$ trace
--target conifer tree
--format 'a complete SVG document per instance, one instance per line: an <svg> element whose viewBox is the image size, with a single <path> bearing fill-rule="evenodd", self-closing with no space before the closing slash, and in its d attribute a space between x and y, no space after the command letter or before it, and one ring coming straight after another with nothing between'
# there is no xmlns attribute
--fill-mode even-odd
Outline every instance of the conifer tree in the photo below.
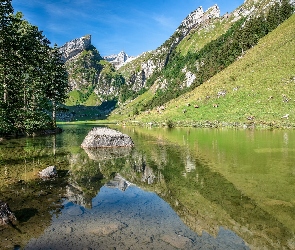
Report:
<svg viewBox="0 0 295 250"><path fill-rule="evenodd" d="M55 127L55 115L56 105L64 101L68 90L68 84L66 71L61 60L61 56L58 52L57 46L50 48L50 42L37 27L24 20L22 13L13 14L13 9L11 4L11 0L0 1L0 15L1 13L0 28L0 134L23 133L30 133L40 130L49 129ZM51 118L50 113L52 114L53 119Z"/></svg>
<svg viewBox="0 0 295 250"><path fill-rule="evenodd" d="M11 24L11 17L13 13L13 9L11 4L11 0L4 1L2 0L0 2L0 133L4 133L9 131L11 129L10 122L9 117L8 119L7 113L9 105L7 102L8 94L8 86L10 82L10 77L8 69L6 66L7 62L9 59L9 47L11 43L11 30L8 28Z"/></svg>
<svg viewBox="0 0 295 250"><path fill-rule="evenodd" d="M44 88L45 97L49 102L49 109L51 110L52 114L53 126L56 127L56 113L58 104L63 103L67 97L67 94L69 91L68 77L66 69L62 60L61 59L61 55L56 44L55 44L53 49L51 50L47 66L47 74L46 72L47 79L44 81L46 82Z"/></svg>

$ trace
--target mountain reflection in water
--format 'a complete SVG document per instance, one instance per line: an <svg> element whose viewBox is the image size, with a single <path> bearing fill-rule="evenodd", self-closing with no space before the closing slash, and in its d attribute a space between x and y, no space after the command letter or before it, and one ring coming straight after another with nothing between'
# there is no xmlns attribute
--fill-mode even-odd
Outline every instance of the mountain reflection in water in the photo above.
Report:
<svg viewBox="0 0 295 250"><path fill-rule="evenodd" d="M295 229L294 213L295 173L293 164L295 160L295 133L291 131L254 131L229 131L186 129L172 129L116 128L132 137L136 148L120 149L84 150L79 146L91 127L84 125L66 125L62 134L48 137L19 139L0 143L1 166L0 171L0 199L8 202L12 210L20 218L17 227L21 234L11 228L0 231L0 248L9 249L26 246L26 249L106 249L152 249L248 249L295 249L294 233ZM56 165L60 178L45 182L34 179L34 173L49 165Z"/></svg>
<svg viewBox="0 0 295 250"><path fill-rule="evenodd" d="M195 249L213 247L216 249L247 249L242 240L235 234L225 229L221 228L217 237L213 237L205 233L201 236L190 230L180 219L170 206L157 195L151 192L147 192L133 185L119 176L117 176L101 188L97 196L92 199L92 208L88 209L67 200L63 202L64 207L58 216L53 216L51 225L47 228L42 236L37 239L32 239L25 248L28 249L138 249Z"/></svg>

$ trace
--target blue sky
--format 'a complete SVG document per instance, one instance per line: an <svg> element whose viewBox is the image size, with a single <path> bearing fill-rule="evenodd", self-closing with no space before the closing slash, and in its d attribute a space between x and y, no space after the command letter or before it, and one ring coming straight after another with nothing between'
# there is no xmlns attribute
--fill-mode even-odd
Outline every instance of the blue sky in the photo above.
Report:
<svg viewBox="0 0 295 250"><path fill-rule="evenodd" d="M92 43L98 50L102 56L113 54L117 54L123 50L129 55L135 56L147 51L155 49L167 40L173 33L185 17L200 6L203 6L204 11L215 4L219 6L222 15L227 12L231 12L242 4L244 0L217 0L213 1L199 0L11 0L15 11L21 11L24 15L24 19L28 20L31 24L38 26L45 36L50 40L52 44L56 43L61 46L68 41L88 34L92 35Z"/></svg>

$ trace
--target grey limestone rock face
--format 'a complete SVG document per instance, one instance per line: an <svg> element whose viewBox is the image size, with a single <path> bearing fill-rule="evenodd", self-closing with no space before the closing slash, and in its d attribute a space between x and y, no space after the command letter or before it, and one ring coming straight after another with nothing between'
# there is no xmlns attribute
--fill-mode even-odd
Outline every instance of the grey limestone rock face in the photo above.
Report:
<svg viewBox="0 0 295 250"><path fill-rule="evenodd" d="M104 59L108 61L112 64L113 64L116 69L118 69L122 66L127 62L132 60L136 58L132 56L128 56L124 51L122 51L118 54L117 55L113 55L105 56Z"/></svg>
<svg viewBox="0 0 295 250"><path fill-rule="evenodd" d="M196 10L191 13L184 19L179 27L176 31L176 32L180 32L184 38L188 33L189 33L191 29L201 25L201 24L206 22L206 20L218 18L220 17L220 10L218 6L219 5L215 5L211 7L205 12L204 12L202 7L197 8ZM180 41L177 40L173 42L178 44Z"/></svg>
<svg viewBox="0 0 295 250"><path fill-rule="evenodd" d="M133 147L134 145L133 141L132 141L131 137L116 130L108 128L94 127L88 134L85 138L81 145L82 148L93 148L114 147Z"/></svg>
<svg viewBox="0 0 295 250"><path fill-rule="evenodd" d="M91 37L92 36L88 35L86 36L72 40L68 42L60 48L60 51L62 55L62 59L65 61L67 61L80 53L91 45Z"/></svg>

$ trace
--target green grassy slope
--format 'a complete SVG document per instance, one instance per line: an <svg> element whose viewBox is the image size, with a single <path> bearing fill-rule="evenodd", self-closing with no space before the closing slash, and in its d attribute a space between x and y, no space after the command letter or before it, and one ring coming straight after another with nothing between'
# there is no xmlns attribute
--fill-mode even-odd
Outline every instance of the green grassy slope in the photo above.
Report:
<svg viewBox="0 0 295 250"><path fill-rule="evenodd" d="M131 117L134 117L135 114L139 114L141 110L140 110L143 103L147 102L148 100L152 99L152 98L154 94L151 90L149 90L144 93L133 100L125 103L114 111L111 115L109 119L112 120L118 120L127 119Z"/></svg>
<svg viewBox="0 0 295 250"><path fill-rule="evenodd" d="M191 30L191 31L188 36L183 39L178 46L177 45L176 51L181 53L184 57L189 51L191 52L195 52L200 50L207 44L221 36L223 34L231 27L233 18L227 18L226 17L222 18L213 20L210 20L210 24L207 28L201 27Z"/></svg>
<svg viewBox="0 0 295 250"><path fill-rule="evenodd" d="M232 18L221 18L221 19L210 20L210 28L199 27L196 29L192 30L190 34L185 38L181 42L175 49L183 55L185 55L190 51L194 52L202 48L209 43L223 34L231 27L232 23L231 24ZM128 118L133 117L134 111L138 110L140 111L142 107L152 99L155 93L156 82L155 86L153 86L146 92L133 100L127 102L123 105L118 108L111 114L110 119L115 120L130 119ZM150 51L141 56L130 63L120 68L119 71L125 76L137 67L140 68L141 63L145 60L149 60L152 55Z"/></svg>
<svg viewBox="0 0 295 250"><path fill-rule="evenodd" d="M142 122L149 122L160 123L169 121L177 125L188 125L203 126L210 123L210 126L245 125L249 126L256 125L271 127L295 126L295 93L294 89L295 85L295 15L293 15L285 22L259 42L257 46L250 50L241 58L226 69L218 74L202 85L190 92L166 104L166 109L159 114L155 109L151 112L144 112L135 117L135 120ZM282 118L289 113L288 119Z"/></svg>
<svg viewBox="0 0 295 250"><path fill-rule="evenodd" d="M97 106L101 104L102 103L98 96L93 92L88 96L85 96L85 94L78 90L74 90L70 92L69 95L68 99L67 99L65 104L68 106L82 105L89 106Z"/></svg>

